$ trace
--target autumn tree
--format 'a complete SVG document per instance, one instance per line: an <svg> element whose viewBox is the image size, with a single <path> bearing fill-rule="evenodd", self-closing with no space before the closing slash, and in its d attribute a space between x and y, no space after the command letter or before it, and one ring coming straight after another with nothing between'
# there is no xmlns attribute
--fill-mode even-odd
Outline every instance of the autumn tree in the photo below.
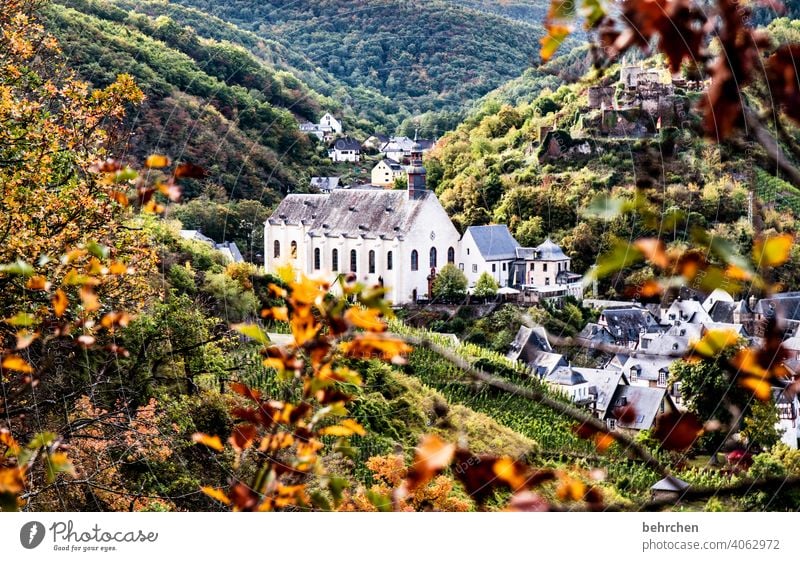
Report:
<svg viewBox="0 0 800 561"><path fill-rule="evenodd" d="M433 293L434 297L449 300L463 298L466 294L468 282L466 276L453 263L447 263L438 273L433 284Z"/></svg>

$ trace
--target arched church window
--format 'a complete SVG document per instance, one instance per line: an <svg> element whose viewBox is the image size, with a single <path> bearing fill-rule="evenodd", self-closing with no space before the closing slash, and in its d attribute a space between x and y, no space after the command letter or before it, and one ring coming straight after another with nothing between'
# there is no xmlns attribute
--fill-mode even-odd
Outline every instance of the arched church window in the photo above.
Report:
<svg viewBox="0 0 800 561"><path fill-rule="evenodd" d="M430 251L430 268L434 268L437 267L437 251L435 247L432 247Z"/></svg>
<svg viewBox="0 0 800 561"><path fill-rule="evenodd" d="M297 243L296 241L292 241L290 247L290 255L292 259L296 259L297 257Z"/></svg>
<svg viewBox="0 0 800 561"><path fill-rule="evenodd" d="M353 272L357 272L357 252L354 248L350 253L350 271Z"/></svg>
<svg viewBox="0 0 800 561"><path fill-rule="evenodd" d="M339 269L339 254L338 249L333 249L332 252L332 270L334 271L338 271Z"/></svg>
<svg viewBox="0 0 800 561"><path fill-rule="evenodd" d="M417 250L413 250L411 253L411 270L413 271L417 271L418 269L418 254Z"/></svg>
<svg viewBox="0 0 800 561"><path fill-rule="evenodd" d="M453 247L448 248L448 253L447 260L448 258L448 263L455 263L455 251Z"/></svg>
<svg viewBox="0 0 800 561"><path fill-rule="evenodd" d="M279 258L280 256L281 251L280 247L280 243L277 239L274 242L274 258Z"/></svg>
<svg viewBox="0 0 800 561"><path fill-rule="evenodd" d="M321 266L321 252L320 248L315 248L314 253L314 269L316 270L320 270Z"/></svg>
<svg viewBox="0 0 800 561"><path fill-rule="evenodd" d="M369 273L374 274L375 272L376 267L375 260L375 252L374 250L370 250L368 256L368 267Z"/></svg>
<svg viewBox="0 0 800 561"><path fill-rule="evenodd" d="M393 255L392 251L388 251L387 254L387 270L392 270L393 268Z"/></svg>

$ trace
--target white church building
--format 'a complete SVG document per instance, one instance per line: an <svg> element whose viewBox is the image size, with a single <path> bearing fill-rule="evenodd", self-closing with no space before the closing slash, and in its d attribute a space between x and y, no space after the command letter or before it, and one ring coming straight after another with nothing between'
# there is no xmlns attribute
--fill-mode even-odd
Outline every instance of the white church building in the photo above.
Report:
<svg viewBox="0 0 800 561"><path fill-rule="evenodd" d="M554 243L548 242L537 248L521 248L505 226L470 227L462 238L434 193L426 187L426 171L422 164L422 146L414 144L410 165L406 167L408 190L362 189L336 189L327 194L291 194L285 197L265 224L265 266L269 274L288 264L307 275L335 280L339 275L353 274L366 284L386 286L388 300L400 305L431 297L433 280L444 265L451 262L464 272L472 287L482 272L490 272L501 287L516 285L523 289L538 275L540 268L558 286L562 276L569 275L569 260ZM578 287L574 295L581 297L580 282L570 277L570 288ZM548 269L544 261L553 259L555 253L557 257ZM570 294L562 283L559 295ZM551 286L542 286L536 291L547 290Z"/></svg>
<svg viewBox="0 0 800 561"><path fill-rule="evenodd" d="M422 166L421 153L415 153L412 163L408 168L409 188L404 190L339 189L327 195L291 194L283 200L265 224L266 271L271 272L288 263L311 276L325 276L332 280L339 275L352 273L367 284L382 284L388 288L387 298L398 305L429 296L433 277L448 262L456 262L460 236L433 192L426 190L425 170Z"/></svg>

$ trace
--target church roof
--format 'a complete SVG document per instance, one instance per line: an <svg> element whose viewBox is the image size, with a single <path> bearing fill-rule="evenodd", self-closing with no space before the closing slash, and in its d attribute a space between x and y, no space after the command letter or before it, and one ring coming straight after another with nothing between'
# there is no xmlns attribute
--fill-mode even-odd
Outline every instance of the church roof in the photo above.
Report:
<svg viewBox="0 0 800 561"><path fill-rule="evenodd" d="M471 226L466 230L472 237L482 257L487 261L510 259L516 259L516 250L520 245L512 236L506 225L488 225L486 226Z"/></svg>
<svg viewBox="0 0 800 561"><path fill-rule="evenodd" d="M291 194L284 198L268 220L269 224L305 224L309 226L309 236L339 236L352 237L363 236L369 238L381 237L390 239L407 235L416 224L417 217L429 198L435 199L435 194L428 191L421 192L419 197L412 199L406 190L391 190L342 189L333 191L330 195L317 195Z"/></svg>
<svg viewBox="0 0 800 561"><path fill-rule="evenodd" d="M570 259L564 254L562 249L548 238L544 242L535 248L539 260L548 261L557 261Z"/></svg>

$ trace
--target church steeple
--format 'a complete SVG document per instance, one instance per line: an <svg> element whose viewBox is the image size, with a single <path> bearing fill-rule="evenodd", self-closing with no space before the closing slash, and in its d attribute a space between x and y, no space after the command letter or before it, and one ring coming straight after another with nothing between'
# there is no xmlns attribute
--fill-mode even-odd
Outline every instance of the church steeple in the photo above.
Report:
<svg viewBox="0 0 800 561"><path fill-rule="evenodd" d="M415 131L414 142L411 149L410 160L410 165L406 168L407 174L409 199L417 199L422 197L426 191L426 170L423 165L422 156L422 147L417 140L417 131Z"/></svg>

